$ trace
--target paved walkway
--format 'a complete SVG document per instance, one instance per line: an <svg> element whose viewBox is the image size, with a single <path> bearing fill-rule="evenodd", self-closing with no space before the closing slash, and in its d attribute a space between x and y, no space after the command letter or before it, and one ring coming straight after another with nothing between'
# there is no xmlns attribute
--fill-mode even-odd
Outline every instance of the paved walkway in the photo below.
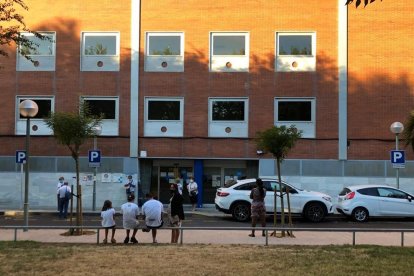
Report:
<svg viewBox="0 0 414 276"><path fill-rule="evenodd" d="M183 244L242 244L265 245L267 239L261 236L261 231L256 231L256 237L252 238L247 235L251 232L247 230L184 230L183 239ZM353 240L353 235L349 232L326 232L296 231L294 234L295 238L288 237L280 238L268 237L268 245L327 245L334 244L339 245L352 244ZM67 230L45 230L30 230L26 232L19 230L17 232L17 240L30 240L42 242L63 243L97 243L97 233L89 235L75 236L67 236L61 235ZM401 233L384 232L380 233L366 232L356 233L355 240L356 244L368 244L397 246L401 246ZM157 237L158 243L169 243L171 236L171 230L167 229L159 229ZM15 230L0 229L0 240L5 241L9 241L14 240ZM208 216L219 216L223 214L216 211L212 208L206 208L193 212L197 214ZM152 243L151 233L145 233L139 230L137 237L140 243ZM414 233L404 233L404 246L414 246ZM125 230L117 228L115 238L121 245L125 236ZM99 237L100 243L102 243L104 232L101 228L99 232Z"/></svg>

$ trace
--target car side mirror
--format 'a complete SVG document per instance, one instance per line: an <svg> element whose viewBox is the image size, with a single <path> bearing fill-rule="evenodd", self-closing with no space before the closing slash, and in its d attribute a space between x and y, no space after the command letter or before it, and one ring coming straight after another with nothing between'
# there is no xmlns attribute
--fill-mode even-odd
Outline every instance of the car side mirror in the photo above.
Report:
<svg viewBox="0 0 414 276"><path fill-rule="evenodd" d="M293 194L297 194L298 192L294 189L289 189L289 193Z"/></svg>
<svg viewBox="0 0 414 276"><path fill-rule="evenodd" d="M409 196L407 198L409 202L412 202L412 198L413 197Z"/></svg>

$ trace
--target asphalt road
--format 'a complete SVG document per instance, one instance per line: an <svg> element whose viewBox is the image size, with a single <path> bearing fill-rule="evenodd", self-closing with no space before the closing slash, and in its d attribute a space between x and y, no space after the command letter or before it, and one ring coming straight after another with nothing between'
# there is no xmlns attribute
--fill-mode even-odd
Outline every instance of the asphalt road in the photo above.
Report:
<svg viewBox="0 0 414 276"><path fill-rule="evenodd" d="M340 216L333 216L328 218L324 221L319 223L311 223L301 218L297 217L293 218L293 227L310 228L389 228L414 229L414 218L406 219L402 218L372 219L365 223L357 223ZM234 221L230 216L208 216L197 214L188 213L183 225L187 226L196 227L245 227L250 226L250 222L243 223ZM36 214L29 216L29 225L34 226L62 226L71 225L69 220L62 220L58 218L57 214ZM24 224L23 216L10 216L0 215L0 225L5 226L23 226ZM84 222L83 226L98 226L102 223L99 214L94 215L89 214L83 216ZM116 218L116 222L118 226L122 226L122 216L118 215ZM269 216L267 220L268 226L273 225L273 217ZM73 218L73 224L75 224L75 218Z"/></svg>

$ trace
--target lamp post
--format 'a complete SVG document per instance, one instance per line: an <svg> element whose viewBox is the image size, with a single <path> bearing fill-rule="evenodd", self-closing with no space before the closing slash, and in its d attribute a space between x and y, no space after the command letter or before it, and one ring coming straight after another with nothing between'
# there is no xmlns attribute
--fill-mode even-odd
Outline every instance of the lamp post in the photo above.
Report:
<svg viewBox="0 0 414 276"><path fill-rule="evenodd" d="M30 119L37 115L38 111L38 106L35 101L29 100L23 100L19 105L19 111L21 116L27 118L26 129L26 153L25 176L25 181L24 204L24 220L25 226L27 227L29 223L28 221L29 199L28 201L29 191L29 159L30 153L29 155L30 135ZM29 229L25 228L24 231Z"/></svg>
<svg viewBox="0 0 414 276"><path fill-rule="evenodd" d="M96 209L96 183L97 167L94 168L93 186L93 197L92 210L95 211ZM102 127L100 125L93 127L94 135L94 150L98 149L97 148L97 136L101 135L102 131Z"/></svg>
<svg viewBox="0 0 414 276"><path fill-rule="evenodd" d="M403 132L404 128L403 124L400 122L395 122L391 124L390 128L391 132L395 134L396 151L397 150L399 150L399 142L398 135ZM396 186L399 190L399 169L397 166L396 171Z"/></svg>

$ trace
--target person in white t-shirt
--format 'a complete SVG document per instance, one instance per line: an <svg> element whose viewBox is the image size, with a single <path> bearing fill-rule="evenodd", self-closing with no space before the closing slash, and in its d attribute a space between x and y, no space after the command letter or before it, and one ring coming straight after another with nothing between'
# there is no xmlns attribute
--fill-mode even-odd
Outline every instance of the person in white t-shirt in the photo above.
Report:
<svg viewBox="0 0 414 276"><path fill-rule="evenodd" d="M157 229L163 226L162 215L164 212L163 206L161 202L153 198L154 197L150 194L146 194L147 201L144 204L142 208L143 214L145 217L145 221L147 228L152 230L152 233L153 243L157 243L156 237L157 233Z"/></svg>
<svg viewBox="0 0 414 276"><path fill-rule="evenodd" d="M107 242L108 235L109 229L112 229L111 243L116 243L116 240L114 239L115 231L116 231L115 227L116 225L114 217L116 212L115 213L115 209L112 206L112 202L109 200L105 200L104 204L103 205L101 215L102 221L102 225L105 229L105 238L103 241L104 244L108 243Z"/></svg>
<svg viewBox="0 0 414 276"><path fill-rule="evenodd" d="M138 243L138 241L135 237L138 229L139 223L140 222L136 219L138 218L139 210L138 205L134 203L135 196L131 193L128 197L128 202L123 204L121 207L121 212L123 215L123 228L126 229L126 238L124 239L124 243L127 244L130 240L131 242L132 243ZM131 239L129 238L130 234L130 230L134 230L132 234Z"/></svg>
<svg viewBox="0 0 414 276"><path fill-rule="evenodd" d="M64 184L64 177L62 176L60 177L59 178L59 182L57 184L57 208L59 212L59 191L58 191L60 187Z"/></svg>
<svg viewBox="0 0 414 276"><path fill-rule="evenodd" d="M187 188L189 195L190 201L192 205L192 211L195 211L196 206L198 198L198 186L196 182L195 182L193 177L188 178L190 179L188 186L187 184Z"/></svg>

